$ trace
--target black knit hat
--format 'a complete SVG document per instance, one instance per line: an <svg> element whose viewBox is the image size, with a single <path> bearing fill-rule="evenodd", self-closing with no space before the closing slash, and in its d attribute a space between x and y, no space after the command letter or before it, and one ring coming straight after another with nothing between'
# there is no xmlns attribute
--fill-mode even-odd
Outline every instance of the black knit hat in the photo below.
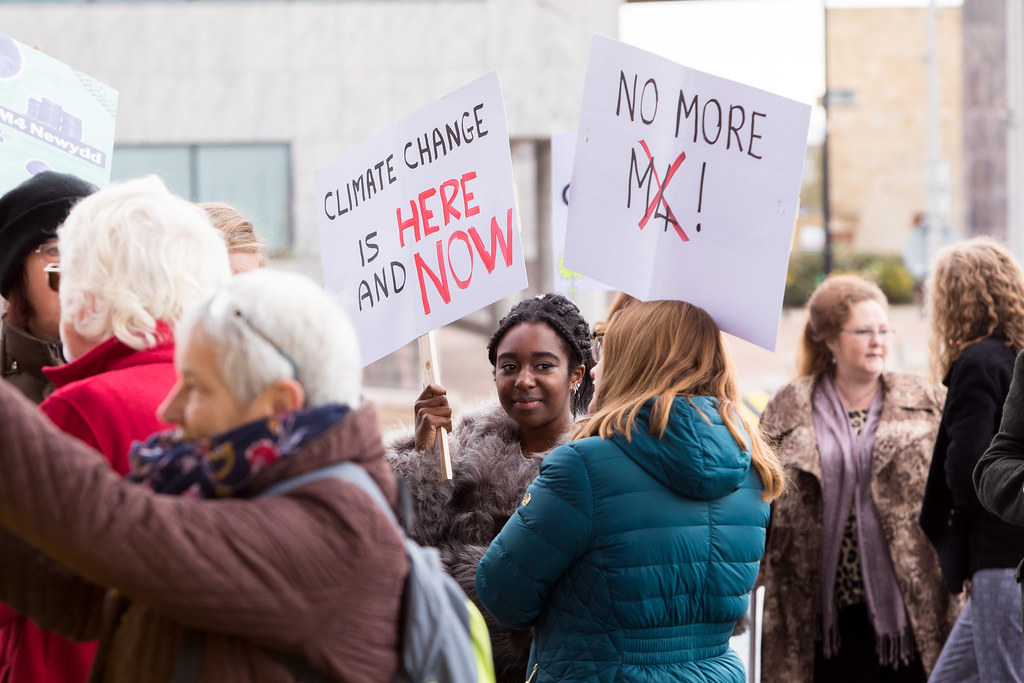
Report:
<svg viewBox="0 0 1024 683"><path fill-rule="evenodd" d="M0 296L6 297L9 290L20 277L25 257L35 248L56 236L57 229L67 217L72 207L78 200L95 192L96 187L72 175L49 171L45 171L30 178L0 197Z"/></svg>

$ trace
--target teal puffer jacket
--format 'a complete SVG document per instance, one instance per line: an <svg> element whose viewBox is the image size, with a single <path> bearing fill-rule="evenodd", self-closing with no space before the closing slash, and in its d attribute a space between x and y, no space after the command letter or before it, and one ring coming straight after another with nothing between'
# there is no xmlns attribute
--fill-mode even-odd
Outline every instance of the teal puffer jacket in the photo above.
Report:
<svg viewBox="0 0 1024 683"><path fill-rule="evenodd" d="M763 486L751 466L750 450L738 447L719 416L716 398L675 398L667 431L660 440L649 433L649 411L653 400L640 412L629 442L620 434L609 440L593 437L565 444L548 454L518 510L490 546L477 568L476 587L482 602L501 624L510 628L536 627L527 677L532 681L705 681L742 683L745 677L740 659L728 646L735 624L745 613L764 547L770 505L762 501Z"/></svg>

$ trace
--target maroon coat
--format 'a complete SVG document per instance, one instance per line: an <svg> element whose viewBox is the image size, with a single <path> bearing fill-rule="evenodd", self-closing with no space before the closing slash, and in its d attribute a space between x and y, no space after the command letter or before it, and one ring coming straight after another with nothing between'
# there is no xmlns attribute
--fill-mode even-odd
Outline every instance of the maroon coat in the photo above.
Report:
<svg viewBox="0 0 1024 683"><path fill-rule="evenodd" d="M204 501L161 495L123 481L94 451L55 429L23 396L0 382L0 558L0 598L49 629L80 639L102 637L93 678L99 681L165 681L170 677L185 629L198 630L203 645L199 681L235 682L292 681L292 677L271 653L298 659L336 681L389 681L396 672L400 599L408 564L400 538L389 519L358 486L333 478L314 481L272 498ZM293 456L262 469L242 495L253 496L273 484L335 462L355 461L364 467L393 502L397 487L383 454L375 411L369 406L352 412ZM61 566L32 551L29 543Z"/></svg>
<svg viewBox="0 0 1024 683"><path fill-rule="evenodd" d="M171 426L156 417L157 408L174 385L176 374L173 363L174 343L170 327L161 323L157 331L162 339L153 349L136 351L115 338L108 339L73 361L62 366L44 368L43 372L56 388L40 405L40 409L63 431L76 437L99 451L115 471L124 476L129 470L127 455L133 441L142 439ZM84 683L96 652L96 642L76 643L51 632L42 631L30 621L4 605L0 605L0 681L6 674L13 683Z"/></svg>

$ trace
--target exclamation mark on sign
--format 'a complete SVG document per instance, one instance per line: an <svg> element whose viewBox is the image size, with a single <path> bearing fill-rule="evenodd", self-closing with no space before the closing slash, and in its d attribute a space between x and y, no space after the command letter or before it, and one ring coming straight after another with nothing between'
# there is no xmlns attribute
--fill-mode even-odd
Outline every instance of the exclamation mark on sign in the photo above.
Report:
<svg viewBox="0 0 1024 683"><path fill-rule="evenodd" d="M702 205L702 198L704 181L706 166L706 162L702 162L702 169L701 173L699 194L697 211L698 215L701 211ZM701 224L697 222L696 228L697 232L701 232Z"/></svg>

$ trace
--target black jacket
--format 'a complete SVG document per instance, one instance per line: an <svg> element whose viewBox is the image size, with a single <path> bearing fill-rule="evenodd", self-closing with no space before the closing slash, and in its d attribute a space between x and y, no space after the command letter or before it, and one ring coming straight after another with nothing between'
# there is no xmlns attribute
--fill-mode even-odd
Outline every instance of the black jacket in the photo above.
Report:
<svg viewBox="0 0 1024 683"><path fill-rule="evenodd" d="M997 334L967 347L953 364L943 381L948 390L923 500L920 521L922 527L936 548L947 585L955 594L961 591L963 582L979 569L1016 567L1024 555L1024 529L1006 523L982 507L974 487L972 476L975 466L988 447L999 426L1013 371L1015 353L1003 337Z"/></svg>
<svg viewBox="0 0 1024 683"><path fill-rule="evenodd" d="M998 432L979 462L974 472L974 481L979 499L987 510L997 515L1005 522L1016 525L1024 525L1024 452L1024 351L1016 359L1012 382L1006 399L1003 417Z"/></svg>

